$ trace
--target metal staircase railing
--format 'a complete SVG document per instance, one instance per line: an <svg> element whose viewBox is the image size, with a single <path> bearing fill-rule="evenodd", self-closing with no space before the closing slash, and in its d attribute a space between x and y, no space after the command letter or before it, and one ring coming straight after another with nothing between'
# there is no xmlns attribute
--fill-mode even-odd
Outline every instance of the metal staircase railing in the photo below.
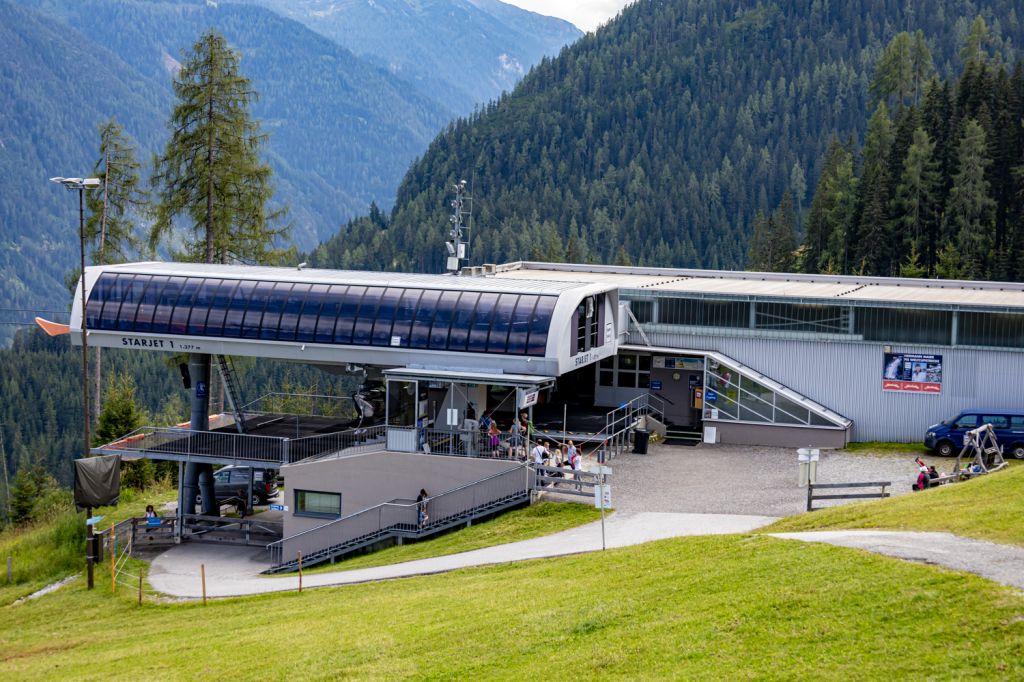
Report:
<svg viewBox="0 0 1024 682"><path fill-rule="evenodd" d="M428 498L424 503L426 520L420 524L419 516L420 504L415 502L403 503L389 502L368 508L267 545L273 566L266 573L286 572L297 568L300 553L303 565L319 563L393 537L423 538L506 508L520 504L529 499L532 482L530 468L523 464L499 473Z"/></svg>
<svg viewBox="0 0 1024 682"><path fill-rule="evenodd" d="M215 360L222 381L225 389L225 394L228 401L230 410L235 419L235 425L239 433L244 433L244 416L240 409L242 404L241 399L241 395L235 378L235 374L232 363L228 357L223 355L215 355Z"/></svg>

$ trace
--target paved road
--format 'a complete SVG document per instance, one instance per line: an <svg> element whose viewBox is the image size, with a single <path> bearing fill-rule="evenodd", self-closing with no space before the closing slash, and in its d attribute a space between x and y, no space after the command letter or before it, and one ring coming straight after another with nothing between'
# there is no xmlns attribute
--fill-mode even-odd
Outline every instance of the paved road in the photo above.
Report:
<svg viewBox="0 0 1024 682"><path fill-rule="evenodd" d="M938 532L914 532L867 530L841 530L771 534L777 538L826 543L845 547L861 549L905 560L941 566L952 569L973 573L1002 584L1024 589L1024 548L981 541Z"/></svg>
<svg viewBox="0 0 1024 682"><path fill-rule="evenodd" d="M235 596L297 589L298 577L269 577L258 575L269 566L265 550L189 543L172 548L155 559L151 565L149 580L156 589L168 595L189 598L202 597L200 565L205 564L207 595L214 597ZM437 573L463 568L595 551L601 548L600 521L551 535L462 553L378 567L307 575L303 578L303 588L346 584ZM606 523L606 543L609 548L623 547L671 537L741 533L748 532L775 521L774 517L717 514L643 513L616 512L608 517Z"/></svg>

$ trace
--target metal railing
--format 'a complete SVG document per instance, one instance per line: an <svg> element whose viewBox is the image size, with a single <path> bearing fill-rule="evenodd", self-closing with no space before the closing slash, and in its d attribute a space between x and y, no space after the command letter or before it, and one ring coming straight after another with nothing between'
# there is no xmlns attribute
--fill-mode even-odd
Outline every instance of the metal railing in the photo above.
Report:
<svg viewBox="0 0 1024 682"><path fill-rule="evenodd" d="M304 437L290 440L285 443L284 463L293 463L345 453L368 452L383 449L386 444L387 427L382 425L360 428L338 432Z"/></svg>
<svg viewBox="0 0 1024 682"><path fill-rule="evenodd" d="M525 435L515 436L506 432L497 434L493 442L490 435L482 431L430 429L420 429L418 434L420 446L419 450L430 454L507 459L513 459L524 461L529 450Z"/></svg>
<svg viewBox="0 0 1024 682"><path fill-rule="evenodd" d="M281 464L284 460L282 443L287 439L274 437L211 431L195 431L186 429L146 426L138 429L117 440L93 449L104 454L138 453L145 456L166 455L168 459L210 459Z"/></svg>
<svg viewBox="0 0 1024 682"><path fill-rule="evenodd" d="M302 555L303 561L312 563L338 553L377 541L393 534L418 536L430 534L472 517L474 513L504 501L528 497L531 486L531 470L525 466L518 466L428 498L422 503L384 503L338 519L267 545L274 566ZM425 513L421 523L420 513L421 504Z"/></svg>

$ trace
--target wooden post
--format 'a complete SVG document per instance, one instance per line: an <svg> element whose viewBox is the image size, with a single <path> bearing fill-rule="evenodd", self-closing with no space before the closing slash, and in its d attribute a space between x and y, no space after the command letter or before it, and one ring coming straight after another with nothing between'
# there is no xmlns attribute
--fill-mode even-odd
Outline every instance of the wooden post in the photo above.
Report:
<svg viewBox="0 0 1024 682"><path fill-rule="evenodd" d="M202 592L202 596L204 607L207 603L206 587L205 572L205 564L201 564L201 570Z"/></svg>
<svg viewBox="0 0 1024 682"><path fill-rule="evenodd" d="M9 556L7 558L7 582L12 584L13 580L13 572L12 567L13 557Z"/></svg>
<svg viewBox="0 0 1024 682"><path fill-rule="evenodd" d="M112 595L115 591L115 560L116 556L115 535L115 527L112 521L110 529L110 534L108 538L108 552L110 555L111 589Z"/></svg>
<svg viewBox="0 0 1024 682"><path fill-rule="evenodd" d="M298 563L299 581L298 590L300 594L302 591L302 556L301 552L298 552Z"/></svg>
<svg viewBox="0 0 1024 682"><path fill-rule="evenodd" d="M813 491L813 483L808 482L807 491L807 502L806 511L812 511Z"/></svg>
<svg viewBox="0 0 1024 682"><path fill-rule="evenodd" d="M140 606L142 605L143 587L143 578L140 571L138 587L138 605Z"/></svg>

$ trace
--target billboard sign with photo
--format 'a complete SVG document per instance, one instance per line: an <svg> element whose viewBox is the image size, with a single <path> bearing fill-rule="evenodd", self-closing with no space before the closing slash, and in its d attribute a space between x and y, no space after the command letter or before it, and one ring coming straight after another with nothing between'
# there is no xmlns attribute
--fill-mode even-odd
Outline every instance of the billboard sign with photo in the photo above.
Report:
<svg viewBox="0 0 1024 682"><path fill-rule="evenodd" d="M882 391L941 394L942 382L942 355L913 354L909 353L884 353Z"/></svg>

